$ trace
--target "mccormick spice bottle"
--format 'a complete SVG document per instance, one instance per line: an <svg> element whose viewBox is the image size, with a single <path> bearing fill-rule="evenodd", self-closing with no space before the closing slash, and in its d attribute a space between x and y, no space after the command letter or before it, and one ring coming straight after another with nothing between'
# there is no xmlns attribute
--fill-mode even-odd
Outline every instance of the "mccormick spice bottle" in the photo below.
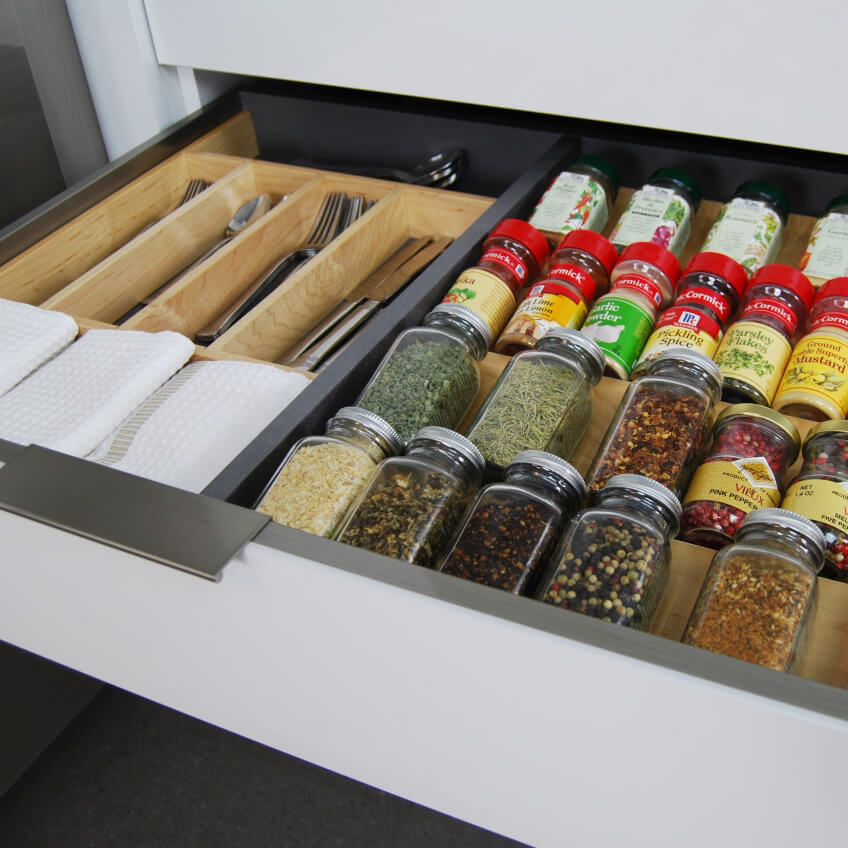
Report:
<svg viewBox="0 0 848 848"><path fill-rule="evenodd" d="M723 205L714 223L701 247L701 251L710 251L722 254L736 260L750 277L763 266L774 262L779 252L783 233L789 213L789 200L781 189L765 181L748 181L739 186L730 201Z"/></svg>
<svg viewBox="0 0 848 848"><path fill-rule="evenodd" d="M606 362L605 374L626 379L630 377L633 368L654 327L659 311L669 306L672 300L674 287L680 275L680 266L676 257L662 246L648 243L636 243L626 248L612 272L610 291L596 300L580 331L597 341L604 353Z"/></svg>
<svg viewBox="0 0 848 848"><path fill-rule="evenodd" d="M645 345L633 370L634 377L642 374L656 357L668 347L683 346L696 350L712 359L721 340L725 326L735 311L748 280L746 272L738 262L718 253L700 253L692 258L683 273L673 305L660 315L655 328Z"/></svg>
<svg viewBox="0 0 848 848"><path fill-rule="evenodd" d="M562 240L551 260L551 267L545 279L531 287L526 297L519 305L494 347L495 351L509 355L532 347L546 331L555 327L568 327L580 329L587 315L589 306L597 296L605 293L609 287L610 273L618 257L617 252L607 238L587 230L574 230Z"/></svg>
<svg viewBox="0 0 848 848"><path fill-rule="evenodd" d="M504 482L490 484L478 494L452 548L439 568L442 572L505 590L516 595L530 595L560 536L564 523L581 507L585 494L585 483L574 467L560 458L543 451L530 450L520 453L506 469Z"/></svg>
<svg viewBox="0 0 848 848"><path fill-rule="evenodd" d="M421 427L428 425L456 427L470 407L478 391L480 382L478 361L484 359L491 340L488 324L476 313L459 305L442 303L424 317L424 326L405 330L396 339L355 404L383 417L397 432L402 442L406 443Z"/></svg>
<svg viewBox="0 0 848 848"><path fill-rule="evenodd" d="M751 278L743 297L741 315L729 328L715 356L723 377L723 399L729 402L749 402L770 405L792 351L792 346L804 324L813 298L814 290L808 279L801 272L784 265L766 265Z"/></svg>
<svg viewBox="0 0 848 848"><path fill-rule="evenodd" d="M621 253L628 245L638 242L651 242L665 247L679 259L691 235L693 220L701 199L701 192L697 181L686 171L673 168L662 168L655 171L644 186L634 193L610 235L610 240Z"/></svg>
<svg viewBox="0 0 848 848"><path fill-rule="evenodd" d="M603 354L595 342L573 329L557 328L550 331L537 342L534 349L518 353L507 365L467 430L467 436L483 454L491 477L499 477L520 452L530 449L546 450L567 460L575 450L592 418L593 406L592 389L600 382L603 366Z"/></svg>
<svg viewBox="0 0 848 848"><path fill-rule="evenodd" d="M810 328L793 350L773 402L774 408L795 416L811 420L844 419L848 413L848 278L844 277L828 281L819 290L810 313Z"/></svg>
<svg viewBox="0 0 848 848"><path fill-rule="evenodd" d="M583 154L555 178L540 200L529 219L530 224L545 233L552 247L568 233L579 230L601 232L607 224L620 182L618 173L608 161L600 157Z"/></svg>
<svg viewBox="0 0 848 848"><path fill-rule="evenodd" d="M817 220L799 265L799 270L803 271L815 287L819 286L828 280L848 274L848 195L840 195L829 203L822 218Z"/></svg>
<svg viewBox="0 0 848 848"><path fill-rule="evenodd" d="M456 529L481 481L484 461L474 445L457 433L442 427L424 427L407 445L405 456L389 457L380 464L371 480L352 507L337 536L338 541L425 567L435 567L452 541Z"/></svg>
<svg viewBox="0 0 848 848"><path fill-rule="evenodd" d="M684 541L718 549L731 542L741 521L755 509L779 506L784 489L785 474L797 458L800 448L800 435L794 424L782 414L766 407L754 404L737 404L726 407L718 416L713 431L713 444L707 457L695 472L684 498L680 537Z"/></svg>
<svg viewBox="0 0 848 848"><path fill-rule="evenodd" d="M825 535L825 551L824 576L848 582L848 495L848 421L825 421L812 428L808 433L802 449L803 461L800 473L788 487L781 506L798 513L815 522Z"/></svg>
<svg viewBox="0 0 848 848"><path fill-rule="evenodd" d="M785 509L766 508L754 511L745 518L737 530L735 541L715 554L687 625L683 639L685 643L777 670L789 671L801 653L805 626L813 604L816 576L822 565L824 541L821 531L810 521Z"/></svg>
<svg viewBox="0 0 848 848"><path fill-rule="evenodd" d="M677 533L680 515L680 502L667 488L643 476L632 474L615 476L597 495L597 505L582 512L569 524L552 560L552 564L536 595L541 601L617 624L640 630L649 629L667 583L670 553L669 539Z"/></svg>
<svg viewBox="0 0 848 848"><path fill-rule="evenodd" d="M547 239L539 230L524 221L516 219L505 219L490 233L483 246L483 253L476 265L463 271L443 299L443 303L461 304L474 312L488 324L491 340L497 339L515 309L520 290L536 281L548 259L550 250Z"/></svg>
<svg viewBox="0 0 848 848"><path fill-rule="evenodd" d="M277 523L329 538L333 536L348 509L383 459L400 451L402 446L397 434L383 419L364 409L345 406L328 421L325 434L303 438L292 447L259 499L257 510L268 515Z"/></svg>
<svg viewBox="0 0 848 848"><path fill-rule="evenodd" d="M712 361L698 352L683 348L670 348L654 361L647 372L628 387L612 420L586 477L590 495L596 495L612 477L619 474L638 473L657 481L671 490L679 498L685 491L696 465L700 459L712 426L713 412L720 393L720 373Z"/></svg>

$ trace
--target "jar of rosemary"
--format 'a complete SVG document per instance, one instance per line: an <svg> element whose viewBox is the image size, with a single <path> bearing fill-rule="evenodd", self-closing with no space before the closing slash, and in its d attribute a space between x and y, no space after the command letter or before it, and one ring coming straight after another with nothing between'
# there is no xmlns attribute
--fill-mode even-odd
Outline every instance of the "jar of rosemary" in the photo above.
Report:
<svg viewBox="0 0 848 848"><path fill-rule="evenodd" d="M489 484L477 496L452 548L438 569L442 572L508 591L516 595L528 595L532 593L566 522L581 507L585 494L585 484L578 471L565 460L543 451L528 450L520 453L505 470L505 481Z"/></svg>
<svg viewBox="0 0 848 848"><path fill-rule="evenodd" d="M593 405L592 390L600 381L604 363L603 353L597 344L578 331L568 328L553 328L541 337L532 350L522 351L510 360L467 430L467 435L486 458L488 477L497 479L520 452L531 449L544 450L568 460L576 448L592 418Z"/></svg>
<svg viewBox="0 0 848 848"><path fill-rule="evenodd" d="M470 407L479 389L480 379L478 361L485 357L491 338L487 324L474 312L458 304L438 304L424 319L423 326L405 330L397 338L355 404L383 417L397 432L402 442L406 443L422 427L430 425L452 428L458 425Z"/></svg>
<svg viewBox="0 0 848 848"><path fill-rule="evenodd" d="M352 507L336 537L338 541L429 568L435 567L449 546L471 500L481 483L484 461L476 447L460 434L445 428L429 426L421 429L407 445L405 456L389 457L383 461Z"/></svg>
<svg viewBox="0 0 848 848"><path fill-rule="evenodd" d="M293 446L258 499L257 510L270 516L274 522L328 538L333 536L349 507L383 459L400 451L401 443L396 433L384 420L365 409L346 407L341 409L328 421L325 434L303 438Z"/></svg>

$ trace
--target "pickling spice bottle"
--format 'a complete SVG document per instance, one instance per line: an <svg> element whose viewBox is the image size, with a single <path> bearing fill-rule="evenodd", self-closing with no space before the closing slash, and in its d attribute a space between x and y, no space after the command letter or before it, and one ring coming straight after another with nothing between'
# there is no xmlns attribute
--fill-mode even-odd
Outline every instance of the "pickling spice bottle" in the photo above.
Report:
<svg viewBox="0 0 848 848"><path fill-rule="evenodd" d="M610 291L595 302L581 328L581 332L596 341L604 352L606 364L605 375L628 379L639 355L652 332L659 312L671 304L674 288L680 275L680 266L676 257L661 245L647 243L635 243L626 248L612 270Z"/></svg>
<svg viewBox="0 0 848 848"><path fill-rule="evenodd" d="M684 497L680 536L681 540L718 549L731 542L742 520L755 509L780 506L787 471L797 458L801 443L800 434L790 419L770 408L754 404L737 404L726 407L717 417L713 432L713 444L706 458L696 471Z"/></svg>
<svg viewBox="0 0 848 848"><path fill-rule="evenodd" d="M710 566L684 633L682 642L780 671L790 671L802 653L805 630L813 605L817 574L822 565L824 541L821 531L810 520L784 509L767 507L750 513L739 526L734 542L716 553Z"/></svg>
<svg viewBox="0 0 848 848"><path fill-rule="evenodd" d="M485 457L489 478L498 478L519 453L530 449L545 450L567 460L576 448L593 416L593 388L600 382L603 366L603 354L595 342L573 329L556 327L542 337L532 350L522 351L509 361L465 433Z"/></svg>
<svg viewBox="0 0 848 848"><path fill-rule="evenodd" d="M406 443L422 426L433 425L451 428L457 426L472 404L480 385L478 361L484 359L491 340L488 324L476 313L459 305L442 303L424 317L423 326L404 330L392 345L355 404L369 410L383 418L396 430L402 442Z"/></svg>
<svg viewBox="0 0 848 848"><path fill-rule="evenodd" d="M722 398L730 403L751 402L769 406L772 401L791 353L793 344L804 325L813 299L814 290L808 279L799 271L787 265L765 265L751 278L743 296L740 316L728 329L716 353L715 360L721 370L723 381Z"/></svg>
<svg viewBox="0 0 848 848"><path fill-rule="evenodd" d="M614 475L634 473L644 475L664 485L679 497L685 492L695 468L702 455L712 428L713 414L720 392L720 374L714 362L697 352L686 348L670 348L653 362L646 373L629 385L601 443L586 478L589 494L594 497Z"/></svg>
<svg viewBox="0 0 848 848"><path fill-rule="evenodd" d="M631 474L613 477L597 495L597 505L584 510L568 526L552 558L552 563L536 594L538 599L564 609L590 615L612 623L640 630L649 629L667 583L670 557L669 539L677 533L680 516L680 502L667 488L643 476Z"/></svg>
<svg viewBox="0 0 848 848"><path fill-rule="evenodd" d="M823 575L837 580L848 581L848 477L848 420L822 422L808 432L802 448L803 463L798 476L790 483L781 504L783 508L796 512L815 522L825 536L825 558Z"/></svg>
<svg viewBox="0 0 848 848"><path fill-rule="evenodd" d="M520 453L506 469L504 482L491 483L478 493L452 547L439 568L442 572L521 595L531 594L560 536L564 524L581 507L585 494L585 483L577 470L566 461L543 451L530 450Z"/></svg>
<svg viewBox="0 0 848 848"><path fill-rule="evenodd" d="M783 233L789 213L789 201L782 190L768 182L755 180L746 182L738 187L730 200L722 206L700 250L723 254L739 262L750 277L763 266L774 262L779 252Z"/></svg>
<svg viewBox="0 0 848 848"><path fill-rule="evenodd" d="M555 327L580 328L588 313L588 308L598 295L605 294L609 286L610 274L619 255L607 238L587 230L574 230L562 240L551 259L550 268L544 280L532 286L524 299L517 308L494 347L494 351L510 355L532 347L546 331Z"/></svg>
<svg viewBox="0 0 848 848"><path fill-rule="evenodd" d="M475 446L458 433L442 427L424 427L408 443L405 456L390 457L383 461L352 507L336 537L338 541L429 568L435 567L449 546L471 500L480 485L484 462Z"/></svg>
<svg viewBox="0 0 848 848"><path fill-rule="evenodd" d="M651 242L665 247L679 259L691 234L693 221L701 198L701 190L693 176L684 170L673 168L661 168L652 173L647 183L634 193L610 235L610 239L620 253L629 245L638 242Z"/></svg>
<svg viewBox="0 0 848 848"><path fill-rule="evenodd" d="M577 230L601 232L607 224L620 184L619 174L606 159L591 155L584 155L579 157L565 170L556 177L542 196L529 219L529 223L544 233L553 247L564 235Z"/></svg>
<svg viewBox="0 0 848 848"><path fill-rule="evenodd" d="M834 198L826 208L824 216L817 220L799 265L799 270L803 271L814 286L818 287L830 279L848 275L848 193Z"/></svg>
<svg viewBox="0 0 848 848"><path fill-rule="evenodd" d="M810 420L844 419L848 413L848 276L828 281L820 288L811 308L809 330L796 345L787 365L773 402L774 408L795 416Z"/></svg>
<svg viewBox="0 0 848 848"><path fill-rule="evenodd" d="M520 290L536 281L549 258L550 249L546 237L534 227L520 219L504 219L489 235L483 245L483 254L476 264L462 272L443 299L443 303L461 304L474 312L488 324L491 340L497 339L515 309Z"/></svg>
<svg viewBox="0 0 848 848"><path fill-rule="evenodd" d="M367 410L354 407L343 407L327 422L325 434L302 438L291 448L258 500L257 510L268 515L277 523L328 538L333 536L351 504L375 471L380 461L399 452L402 446L397 433L382 419Z"/></svg>

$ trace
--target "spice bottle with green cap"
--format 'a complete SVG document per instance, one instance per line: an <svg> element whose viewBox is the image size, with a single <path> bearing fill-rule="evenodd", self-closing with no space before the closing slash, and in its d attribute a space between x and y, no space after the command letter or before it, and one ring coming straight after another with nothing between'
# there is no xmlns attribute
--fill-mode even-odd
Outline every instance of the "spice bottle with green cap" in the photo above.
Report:
<svg viewBox="0 0 848 848"><path fill-rule="evenodd" d="M650 629L668 580L670 557L670 540L678 531L681 507L676 496L661 484L638 474L625 474L614 477L598 492L596 505L586 509L570 522L552 558L552 563L541 583L535 597L549 604L638 630Z"/></svg>
<svg viewBox="0 0 848 848"><path fill-rule="evenodd" d="M823 216L816 221L807 245L798 268L805 273L815 287L821 286L827 280L848 275L848 194L843 194L834 198L828 205Z"/></svg>
<svg viewBox="0 0 848 848"><path fill-rule="evenodd" d="M351 504L371 477L381 460L400 452L402 446L397 433L382 419L367 410L355 407L343 407L327 422L325 434L306 437L298 441L288 453L258 500L257 510L270 516L274 522L328 538L333 536Z"/></svg>
<svg viewBox="0 0 848 848"><path fill-rule="evenodd" d="M506 468L504 481L490 484L478 493L452 547L438 569L444 573L505 590L515 595L531 595L567 522L582 505L585 494L585 483L575 468L562 459L544 451L528 450L520 453Z"/></svg>
<svg viewBox="0 0 848 848"><path fill-rule="evenodd" d="M568 328L554 328L544 335L531 350L522 351L509 361L467 430L467 435L485 457L489 477L499 477L520 452L530 449L546 450L568 460L576 448L591 421L593 412L593 389L600 381L604 363L603 355L597 344L576 330Z"/></svg>
<svg viewBox="0 0 848 848"><path fill-rule="evenodd" d="M494 347L494 351L510 355L531 347L550 329L557 327L580 328L585 320L590 305L598 296L607 292L612 269L618 257L616 250L605 236L586 230L574 230L563 238L551 259L550 268L545 278L531 287L524 300L520 303Z"/></svg>
<svg viewBox="0 0 848 848"><path fill-rule="evenodd" d="M774 262L779 252L789 212L788 198L780 188L767 182L756 180L743 183L736 190L730 200L722 206L700 250L720 253L739 262L750 277L763 266Z"/></svg>
<svg viewBox="0 0 848 848"><path fill-rule="evenodd" d="M625 249L612 271L610 291L595 302L580 331L596 341L604 352L607 375L627 379L653 330L659 311L671 305L674 288L680 274L680 265L674 254L658 244L644 242L632 244Z"/></svg>
<svg viewBox="0 0 848 848"><path fill-rule="evenodd" d="M606 225L620 185L620 178L614 167L605 158L583 154L554 179L539 201L529 219L529 223L544 233L553 247L565 235L575 230L602 231Z"/></svg>
<svg viewBox="0 0 848 848"><path fill-rule="evenodd" d="M743 296L740 316L728 329L716 353L715 360L721 370L723 381L722 398L730 403L747 402L771 405L795 342L805 324L814 293L811 283L800 271L784 265L773 264L764 266L751 278Z"/></svg>
<svg viewBox="0 0 848 848"><path fill-rule="evenodd" d="M408 328L398 336L357 400L356 405L369 410L386 420L397 432L402 442L406 443L421 427L428 425L456 427L468 411L477 393L480 383L479 361L485 357L491 341L489 326L478 313L463 306L443 303L438 305L425 316L422 327Z"/></svg>
<svg viewBox="0 0 848 848"><path fill-rule="evenodd" d="M683 253L692 231L693 221L701 199L700 186L693 176L686 171L675 168L661 168L652 173L647 183L634 193L610 235L610 239L620 252L634 242L651 242L667 248L679 259Z"/></svg>
<svg viewBox="0 0 848 848"><path fill-rule="evenodd" d="M550 250L546 237L538 230L526 222L518 219L504 219L489 235L483 245L483 252L476 264L461 273L443 299L443 303L460 304L474 312L488 324L491 340L497 339L514 311L521 289L535 282L548 261Z"/></svg>
<svg viewBox="0 0 848 848"><path fill-rule="evenodd" d="M338 541L429 568L437 565L453 540L455 532L481 482L484 461L476 447L460 434L442 427L424 427L408 443L405 455L388 458L382 462L352 507L337 535Z"/></svg>

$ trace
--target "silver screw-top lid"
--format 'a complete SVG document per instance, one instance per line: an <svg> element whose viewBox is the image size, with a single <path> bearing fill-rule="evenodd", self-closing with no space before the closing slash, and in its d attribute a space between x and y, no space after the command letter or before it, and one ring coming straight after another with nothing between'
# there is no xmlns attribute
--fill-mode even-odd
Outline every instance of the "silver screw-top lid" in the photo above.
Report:
<svg viewBox="0 0 848 848"><path fill-rule="evenodd" d="M521 452L514 457L507 468L520 464L531 464L542 468L556 475L578 492L582 501L586 494L586 485L582 476L573 465L555 454L541 450L530 449Z"/></svg>
<svg viewBox="0 0 848 848"><path fill-rule="evenodd" d="M481 452L469 439L450 429L438 426L430 425L419 429L407 445L407 451L416 442L420 440L430 440L437 441L454 449L465 456L482 473L485 467L485 460Z"/></svg>
<svg viewBox="0 0 848 848"><path fill-rule="evenodd" d="M673 360L698 366L720 387L722 382L722 373L717 364L710 358L704 354L690 348L681 346L673 346L667 348L651 363L650 372L654 371L661 365Z"/></svg>
<svg viewBox="0 0 848 848"><path fill-rule="evenodd" d="M491 346L493 340L491 329L486 321L473 310L461 304L447 302L438 304L427 314L436 314L441 313L455 316L464 320L482 335L487 349Z"/></svg>
<svg viewBox="0 0 848 848"><path fill-rule="evenodd" d="M601 496L605 492L610 490L621 489L638 492L649 496L665 506L673 513L678 523L682 515L682 507L680 501L673 492L660 483L643 475L635 474L618 474L609 479L605 487L598 492L597 496Z"/></svg>
<svg viewBox="0 0 848 848"><path fill-rule="evenodd" d="M605 357L603 351L595 340L576 329L563 327L554 327L547 330L536 342L536 346L548 339L557 339L569 346L576 347L587 356L595 367L599 380L605 366Z"/></svg>
<svg viewBox="0 0 848 848"><path fill-rule="evenodd" d="M354 406L348 406L340 409L328 422L328 427L332 426L339 418L354 421L381 437L390 445L392 452L396 454L400 452L403 445L399 435L391 425L381 417L366 409Z"/></svg>
<svg viewBox="0 0 848 848"><path fill-rule="evenodd" d="M811 546L815 548L819 567L821 566L827 543L823 532L813 521L799 514L789 510L777 507L767 507L753 510L745 516L736 531L737 538L741 529L759 525L775 525L794 532L805 537Z"/></svg>

